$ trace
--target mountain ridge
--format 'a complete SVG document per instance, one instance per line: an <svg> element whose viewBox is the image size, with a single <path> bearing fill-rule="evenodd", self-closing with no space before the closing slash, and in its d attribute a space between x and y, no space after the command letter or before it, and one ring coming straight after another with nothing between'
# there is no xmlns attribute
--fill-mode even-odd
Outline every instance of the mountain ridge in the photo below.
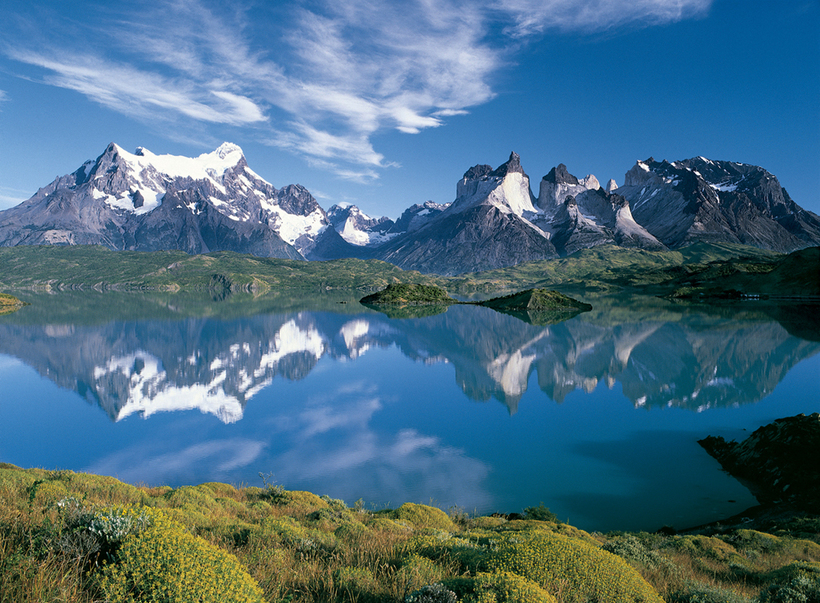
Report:
<svg viewBox="0 0 820 603"><path fill-rule="evenodd" d="M386 217L371 218L354 205L338 204L325 211L305 187L294 183L278 189L251 170L240 147L230 142L194 158L155 154L141 146L131 154L112 142L97 159L84 162L75 172L57 178L20 205L0 212L0 246L31 245L100 245L117 250L153 251L178 249L192 254L231 250L263 257L315 260L352 258L385 260L401 268L451 276L567 256L580 250L608 244L647 250L677 249L696 242L739 243L783 253L820 244L820 217L796 205L774 175L759 166L696 157L679 161L639 161L626 172L621 188L611 179L604 189L593 174L578 179L562 163L554 167L540 180L537 197L517 152L495 169L486 163L470 167L457 182L455 200L442 205L431 201L411 206L395 221Z"/></svg>

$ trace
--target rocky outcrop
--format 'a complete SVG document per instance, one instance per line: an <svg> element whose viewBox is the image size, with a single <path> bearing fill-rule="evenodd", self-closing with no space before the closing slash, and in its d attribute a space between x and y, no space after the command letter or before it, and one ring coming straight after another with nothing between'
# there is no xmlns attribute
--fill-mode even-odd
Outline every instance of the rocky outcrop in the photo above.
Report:
<svg viewBox="0 0 820 603"><path fill-rule="evenodd" d="M780 419L755 431L743 442L726 442L724 438L710 436L698 442L719 461L725 470L746 484L762 505L785 505L813 513L820 513L820 466L817 455L820 448L820 414L815 413L808 416L802 414L792 417Z"/></svg>

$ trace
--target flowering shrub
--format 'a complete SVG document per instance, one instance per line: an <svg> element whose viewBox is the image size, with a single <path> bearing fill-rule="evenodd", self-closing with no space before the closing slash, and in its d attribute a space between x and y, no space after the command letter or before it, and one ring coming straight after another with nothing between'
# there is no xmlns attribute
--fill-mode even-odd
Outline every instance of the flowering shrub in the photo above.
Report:
<svg viewBox="0 0 820 603"><path fill-rule="evenodd" d="M440 509L430 506L411 503L406 503L390 513L390 518L398 520L405 520L417 527L433 528L450 531L456 530L452 521L445 512Z"/></svg>
<svg viewBox="0 0 820 603"><path fill-rule="evenodd" d="M417 590L426 585L436 583L440 581L444 574L444 570L433 561L425 557L416 554L412 554L402 560L402 564L396 575L396 580L402 590L407 593Z"/></svg>
<svg viewBox="0 0 820 603"><path fill-rule="evenodd" d="M518 575L507 572L495 572L493 573L479 573L473 578L456 578L443 581L444 585L454 591L463 603L556 603L555 598L534 582Z"/></svg>
<svg viewBox="0 0 820 603"><path fill-rule="evenodd" d="M96 512L89 521L87 528L90 532L98 537L108 545L113 546L119 545L127 536L140 533L151 525L155 512L146 508L137 509L130 507L116 507L110 509L106 509Z"/></svg>
<svg viewBox="0 0 820 603"><path fill-rule="evenodd" d="M600 603L627 603L646 602L661 603L661 598L653 588L624 560L585 541L547 532L532 531L505 534L499 539L497 548L488 552L488 564L491 569L515 573L534 581L549 591L571 593L581 600L594 599Z"/></svg>
<svg viewBox="0 0 820 603"><path fill-rule="evenodd" d="M441 584L434 584L425 586L413 592L405 597L405 603L458 603L456 595Z"/></svg>
<svg viewBox="0 0 820 603"><path fill-rule="evenodd" d="M125 539L117 554L116 562L106 564L101 571L99 585L109 603L135 603L139 601L164 601L178 603L262 602L262 591L234 556L186 532L182 526L157 514L153 519L153 525L139 534L132 534Z"/></svg>

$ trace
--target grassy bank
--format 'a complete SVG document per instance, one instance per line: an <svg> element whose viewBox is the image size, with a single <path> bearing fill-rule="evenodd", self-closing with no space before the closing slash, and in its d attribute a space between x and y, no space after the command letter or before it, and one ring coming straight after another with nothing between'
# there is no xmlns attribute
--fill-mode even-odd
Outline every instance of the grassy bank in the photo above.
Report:
<svg viewBox="0 0 820 603"><path fill-rule="evenodd" d="M222 252L191 256L179 251L133 252L86 246L0 248L0 286L7 289L96 290L208 291L215 299L223 299L231 293L251 292L255 295L286 290L300 291L341 289L364 291L380 290L392 283L413 283L439 286L451 294L496 293L545 288L568 292L604 293L621 291L696 299L754 296L820 297L820 284L815 267L820 258L820 247L784 255L741 245L700 243L675 251L653 252L607 245L581 251L564 258L522 264L513 267L452 277L405 271L383 261L349 259L318 262L286 260Z"/></svg>
<svg viewBox="0 0 820 603"><path fill-rule="evenodd" d="M26 470L0 463L0 601L286 601L296 603L312 601L547 602L570 603L592 601L759 602L816 601L820 593L820 540L817 520L792 520L765 533L743 529L710 535L590 534L558 521L542 506L526 509L520 517L470 517L456 508L446 512L426 505L405 504L396 509L374 511L308 492L293 492L274 485L241 488L215 483L177 488L131 486L113 478L64 471Z"/></svg>

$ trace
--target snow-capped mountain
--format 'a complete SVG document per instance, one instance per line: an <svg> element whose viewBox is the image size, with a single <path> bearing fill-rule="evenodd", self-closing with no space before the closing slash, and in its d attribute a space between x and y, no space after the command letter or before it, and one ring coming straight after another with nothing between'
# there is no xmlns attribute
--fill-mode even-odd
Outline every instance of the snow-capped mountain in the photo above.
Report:
<svg viewBox="0 0 820 603"><path fill-rule="evenodd" d="M113 143L96 159L85 163L73 173L58 178L20 205L0 213L0 246L24 244L100 244L113 249L144 250L179 249L192 253L227 250L269 257L320 260L354 257L383 259L402 268L451 275L564 256L582 249L608 243L651 250L674 249L699 241L740 243L785 252L820 244L820 217L797 206L773 175L760 167L699 157L675 162L638 161L627 173L621 188L611 179L603 189L594 174L577 179L560 163L540 180L537 198L516 152L497 169L485 164L473 166L457 181L455 200L443 205L430 201L410 207L394 222L387 217L371 218L354 205L337 203L326 214L306 188L296 184L277 189L250 169L240 148L230 142L196 158L154 154L140 147L132 155Z"/></svg>
<svg viewBox="0 0 820 603"><path fill-rule="evenodd" d="M538 199L532 195L529 178L521 166L520 158L514 151L507 162L495 169L488 165L477 165L469 169L456 184L456 200L447 206L439 206L439 211L423 224L379 249L376 257L409 269L447 274L454 274L510 266L521 262L553 258L588 247L608 243L654 250L665 249L664 245L637 223L632 216L628 201L619 195L604 191L593 174L580 180L569 173L563 163L554 168L541 180Z"/></svg>
<svg viewBox="0 0 820 603"><path fill-rule="evenodd" d="M362 246L375 246L385 242L396 236L399 233L389 232L395 223L387 217L373 218L363 213L357 206L346 203L340 203L330 207L327 213L328 218L333 227L344 240L353 245Z"/></svg>
<svg viewBox="0 0 820 603"><path fill-rule="evenodd" d="M415 230L407 232L379 248L376 257L403 268L443 274L456 274L506 266L528 261L557 257L557 252L549 239L550 235L527 219L537 213L529 187L529 179L521 167L518 155L513 153L505 164L494 170L488 165L477 165L467 171L458 182L456 199Z"/></svg>
<svg viewBox="0 0 820 603"><path fill-rule="evenodd" d="M617 189L618 193L630 201L634 218L669 248L676 248L699 241L740 243L782 252L789 252L809 246L820 245L820 217L799 207L789 196L776 177L761 167L725 161L716 161L697 157L677 162L638 161L626 174L624 186Z"/></svg>
<svg viewBox="0 0 820 603"><path fill-rule="evenodd" d="M87 162L72 174L58 178L23 204L0 213L0 245L35 244L101 244L113 249L149 250L180 249L193 253L230 250L264 256L301 259L307 256L329 226L326 214L304 187L291 185L278 190L250 169L240 148L227 142L214 151L195 158L156 154L139 147L133 155L112 142L96 160Z"/></svg>

